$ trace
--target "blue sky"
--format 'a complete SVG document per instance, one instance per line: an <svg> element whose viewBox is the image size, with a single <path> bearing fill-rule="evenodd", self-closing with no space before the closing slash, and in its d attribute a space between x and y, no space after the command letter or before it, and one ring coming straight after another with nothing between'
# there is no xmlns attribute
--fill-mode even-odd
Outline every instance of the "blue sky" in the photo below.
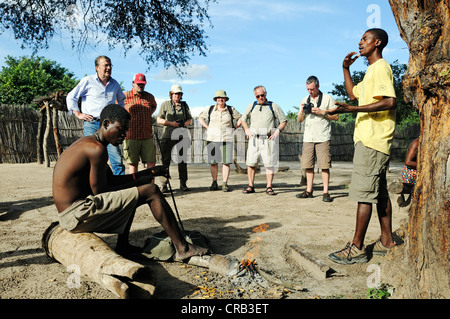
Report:
<svg viewBox="0 0 450 319"><path fill-rule="evenodd" d="M124 59L122 48L110 51L105 47L89 49L81 56L71 49L70 40L55 35L48 50L39 51L37 55L52 60L69 69L79 79L86 75L95 73L94 60L97 55L108 55L114 64L112 76L130 91L133 74L141 72L146 74L148 83L145 89L155 95L159 105L168 98L168 93L172 84L180 84L184 92L183 98L189 105L194 115L198 115L206 106L212 105L215 92L220 89L225 90L230 98L228 103L242 113L247 105L254 101L253 88L257 85L267 86L268 99L280 105L285 112L296 111L293 106L298 106L302 98L307 95L305 81L308 76L315 75L319 78L321 91L328 94L333 88L333 83L343 82L342 61L346 54L352 51L358 52L358 43L363 33L371 27L380 27L386 30L391 38L384 52L384 58L390 63L396 60L407 65L409 56L407 46L401 38L388 1L352 0L326 0L322 1L290 0L273 1L265 0L220 0L211 4L209 12L213 28L206 27L208 51L206 57L193 56L183 78L179 78L173 70L165 70L162 65L148 67L135 50L131 50ZM9 32L0 35L3 44L0 50L0 67L4 66L5 56L10 55L16 57L32 54L30 50L22 50L18 42ZM361 57L353 64L351 71L366 70L364 61Z"/></svg>

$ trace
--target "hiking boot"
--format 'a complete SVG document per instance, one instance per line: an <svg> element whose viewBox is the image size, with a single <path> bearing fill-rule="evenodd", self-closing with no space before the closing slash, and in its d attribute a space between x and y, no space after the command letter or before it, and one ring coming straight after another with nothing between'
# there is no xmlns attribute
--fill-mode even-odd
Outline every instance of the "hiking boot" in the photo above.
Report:
<svg viewBox="0 0 450 319"><path fill-rule="evenodd" d="M310 192L304 191L303 193L299 194L296 195L297 198L313 198L312 192Z"/></svg>
<svg viewBox="0 0 450 319"><path fill-rule="evenodd" d="M371 251L373 255L385 256L390 249L396 245L396 243L394 242L388 247L384 246L381 240L381 236L377 241L367 247L369 248L367 249L371 248Z"/></svg>
<svg viewBox="0 0 450 319"><path fill-rule="evenodd" d="M227 183L223 183L222 185L222 189L224 192L228 192L229 191L229 187L228 187Z"/></svg>
<svg viewBox="0 0 450 319"><path fill-rule="evenodd" d="M330 202L332 201L330 195L328 193L324 193L323 196L323 201L326 202Z"/></svg>
<svg viewBox="0 0 450 319"><path fill-rule="evenodd" d="M365 247L359 249L354 243L350 242L341 250L333 253L327 256L333 261L339 264L367 263L369 259Z"/></svg>
<svg viewBox="0 0 450 319"><path fill-rule="evenodd" d="M218 186L217 181L213 181L210 187L210 191L213 191L218 190Z"/></svg>
<svg viewBox="0 0 450 319"><path fill-rule="evenodd" d="M183 191L188 191L191 190L187 187L186 182L181 181L180 184L180 189Z"/></svg>

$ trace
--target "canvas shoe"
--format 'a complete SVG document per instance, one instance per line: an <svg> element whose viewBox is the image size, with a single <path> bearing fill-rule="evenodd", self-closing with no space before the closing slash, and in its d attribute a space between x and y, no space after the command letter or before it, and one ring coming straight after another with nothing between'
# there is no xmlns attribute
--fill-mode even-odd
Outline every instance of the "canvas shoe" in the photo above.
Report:
<svg viewBox="0 0 450 319"><path fill-rule="evenodd" d="M180 181L180 189L183 191L188 191L191 190L187 187L186 182Z"/></svg>
<svg viewBox="0 0 450 319"><path fill-rule="evenodd" d="M367 263L369 259L368 255L364 246L360 250L354 243L350 242L341 250L333 253L331 253L328 257L333 261L339 264Z"/></svg>
<svg viewBox="0 0 450 319"><path fill-rule="evenodd" d="M384 246L381 240L381 236L377 241L372 244L368 246L368 248L370 247L373 255L385 256L389 250L395 246L397 244L394 242L388 247Z"/></svg>
<svg viewBox="0 0 450 319"><path fill-rule="evenodd" d="M330 193L324 193L323 196L323 201L326 202L331 202L332 200L329 194Z"/></svg>
<svg viewBox="0 0 450 319"><path fill-rule="evenodd" d="M222 185L222 189L224 192L228 192L229 191L229 187L227 183L223 183Z"/></svg>
<svg viewBox="0 0 450 319"><path fill-rule="evenodd" d="M218 186L217 181L213 181L210 187L210 191L214 191L219 189Z"/></svg>

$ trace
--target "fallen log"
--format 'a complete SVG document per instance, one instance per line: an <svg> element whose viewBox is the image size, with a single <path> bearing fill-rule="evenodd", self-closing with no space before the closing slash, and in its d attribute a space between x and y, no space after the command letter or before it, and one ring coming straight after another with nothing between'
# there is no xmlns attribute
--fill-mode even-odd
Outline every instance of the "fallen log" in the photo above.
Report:
<svg viewBox="0 0 450 319"><path fill-rule="evenodd" d="M45 232L42 239L42 245L44 250L49 257L67 267L75 265L79 267L81 275L85 275L103 287L122 299L140 298L147 299L153 297L156 288L155 283L155 277L153 271L145 266L127 259L119 255L115 252L100 238L94 234L90 233L72 233L60 227L58 221L50 225Z"/></svg>

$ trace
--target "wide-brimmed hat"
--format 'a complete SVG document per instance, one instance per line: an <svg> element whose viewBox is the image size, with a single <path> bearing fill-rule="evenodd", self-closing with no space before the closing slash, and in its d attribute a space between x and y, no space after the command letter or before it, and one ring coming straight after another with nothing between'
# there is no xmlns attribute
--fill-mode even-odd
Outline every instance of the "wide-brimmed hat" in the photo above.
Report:
<svg viewBox="0 0 450 319"><path fill-rule="evenodd" d="M139 74L135 74L133 78L133 82L137 84L147 84L145 75L141 73L137 73Z"/></svg>
<svg viewBox="0 0 450 319"><path fill-rule="evenodd" d="M226 91L222 90L217 90L214 98L213 99L215 102L217 99L218 98L225 98L227 102L230 99L227 96Z"/></svg>
<svg viewBox="0 0 450 319"><path fill-rule="evenodd" d="M182 89L180 85L175 84L173 85L172 85L171 89L171 93L175 94L178 93L182 93Z"/></svg>

